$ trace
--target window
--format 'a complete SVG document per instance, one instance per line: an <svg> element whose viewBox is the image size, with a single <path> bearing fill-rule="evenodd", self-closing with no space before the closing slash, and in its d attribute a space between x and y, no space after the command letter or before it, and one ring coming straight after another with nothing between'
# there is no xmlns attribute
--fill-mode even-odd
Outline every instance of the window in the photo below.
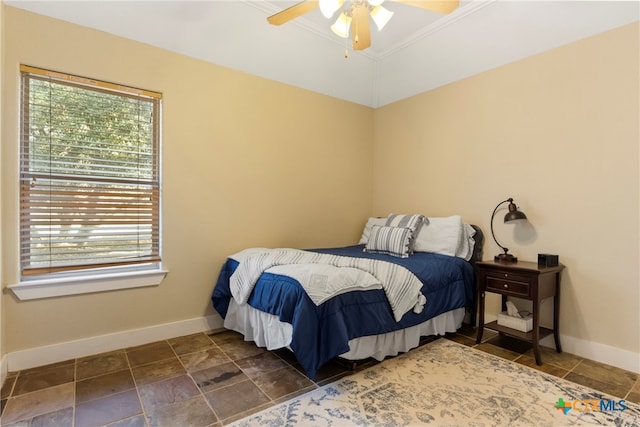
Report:
<svg viewBox="0 0 640 427"><path fill-rule="evenodd" d="M100 273L139 268L158 268L160 260L160 164L159 159L161 94L21 65L22 90L20 180L20 257L22 278L39 279L73 273Z"/></svg>

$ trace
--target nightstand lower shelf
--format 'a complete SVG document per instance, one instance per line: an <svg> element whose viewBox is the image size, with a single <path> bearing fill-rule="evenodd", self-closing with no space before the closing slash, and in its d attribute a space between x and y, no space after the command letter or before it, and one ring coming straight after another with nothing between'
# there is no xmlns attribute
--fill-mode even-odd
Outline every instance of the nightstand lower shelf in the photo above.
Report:
<svg viewBox="0 0 640 427"><path fill-rule="evenodd" d="M525 332L519 331L515 329L508 327L498 325L497 321L493 321L484 325L484 328L493 330L519 339L533 343L533 331ZM539 327L539 340L549 335L553 335L553 330L543 327Z"/></svg>

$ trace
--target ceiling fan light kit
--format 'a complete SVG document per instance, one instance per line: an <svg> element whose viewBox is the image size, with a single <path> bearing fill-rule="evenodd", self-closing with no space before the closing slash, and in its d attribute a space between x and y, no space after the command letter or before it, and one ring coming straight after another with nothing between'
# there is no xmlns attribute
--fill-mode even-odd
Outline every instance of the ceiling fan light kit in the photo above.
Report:
<svg viewBox="0 0 640 427"><path fill-rule="evenodd" d="M338 36L347 39L351 33L354 50L363 50L371 46L369 16L373 21L380 32L390 20L395 13L381 6L384 0L349 0L346 7L343 0L307 0L296 4L267 18L268 23L275 25L280 25L285 23L315 9L319 8L324 17L331 19L338 11L342 9L335 22L329 27ZM458 7L460 0L395 0L396 2L440 13L450 13ZM349 56L346 52L345 58Z"/></svg>

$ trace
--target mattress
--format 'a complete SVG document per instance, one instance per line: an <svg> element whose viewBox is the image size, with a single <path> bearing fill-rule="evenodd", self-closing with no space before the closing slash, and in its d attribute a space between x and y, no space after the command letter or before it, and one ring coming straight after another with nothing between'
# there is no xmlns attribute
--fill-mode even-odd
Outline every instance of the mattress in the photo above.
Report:
<svg viewBox="0 0 640 427"><path fill-rule="evenodd" d="M336 356L342 355L353 358L360 358L364 350L354 352L355 342L361 346L365 340L353 341L358 338L376 336L391 337L393 333L420 325L429 320L457 309L471 308L473 304L474 284L473 268L470 263L458 257L429 253L417 253L408 258L399 258L382 254L363 253L363 244L348 247L316 250L323 253L372 259L396 263L411 271L423 284L420 292L427 298L423 310L418 313L409 310L399 321L395 319L384 291L380 290L354 291L339 295L319 305L314 304L298 281L290 277L266 272L262 274L255 285L246 305L271 316L259 316L251 309L246 316L256 317L255 321L237 320L243 324L242 328L229 319L228 328L247 331L248 337L263 336L256 343L272 349L289 346L309 376L313 378L318 368ZM229 285L231 276L238 266L238 262L229 257L221 270L212 297L213 305L225 320L235 308ZM280 332L272 334L253 330L257 328L273 329ZM455 331L460 322L455 322L445 332ZM285 334L286 328L290 328L290 333ZM408 347L414 346L415 338Z"/></svg>

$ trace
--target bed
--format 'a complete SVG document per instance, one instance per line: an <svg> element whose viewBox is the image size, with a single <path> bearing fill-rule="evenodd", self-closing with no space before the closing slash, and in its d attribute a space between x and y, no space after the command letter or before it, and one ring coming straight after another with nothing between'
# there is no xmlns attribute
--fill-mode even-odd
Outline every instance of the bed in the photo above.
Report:
<svg viewBox="0 0 640 427"><path fill-rule="evenodd" d="M369 218L357 245L309 250L250 248L229 256L221 268L211 299L214 308L224 319L225 328L242 333L246 339L270 350L289 348L310 378L314 379L319 367L337 357L355 361L371 357L380 360L417 347L422 336L441 335L459 329L465 316L470 323L475 323L475 261L481 260L483 234L478 226L463 223L459 216L436 218L419 215L390 215L386 218ZM422 224L410 221L422 217Z"/></svg>

